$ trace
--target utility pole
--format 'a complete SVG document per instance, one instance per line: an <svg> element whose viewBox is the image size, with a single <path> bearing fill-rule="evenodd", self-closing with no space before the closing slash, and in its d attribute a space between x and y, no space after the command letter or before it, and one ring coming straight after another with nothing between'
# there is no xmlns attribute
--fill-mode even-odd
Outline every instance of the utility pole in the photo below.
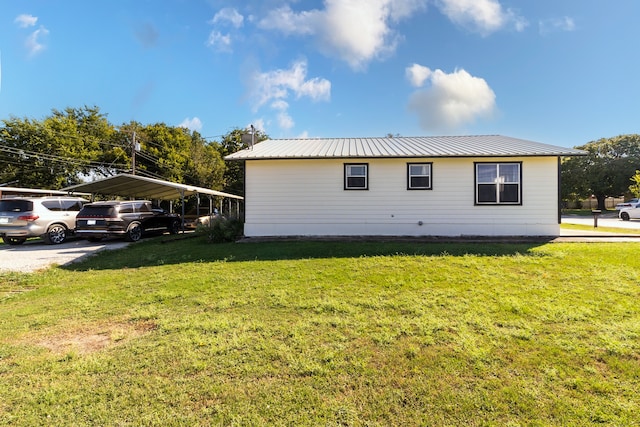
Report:
<svg viewBox="0 0 640 427"><path fill-rule="evenodd" d="M133 131L132 144L132 175L135 175L136 159L136 152L140 150L140 144L136 142L136 133L137 132Z"/></svg>

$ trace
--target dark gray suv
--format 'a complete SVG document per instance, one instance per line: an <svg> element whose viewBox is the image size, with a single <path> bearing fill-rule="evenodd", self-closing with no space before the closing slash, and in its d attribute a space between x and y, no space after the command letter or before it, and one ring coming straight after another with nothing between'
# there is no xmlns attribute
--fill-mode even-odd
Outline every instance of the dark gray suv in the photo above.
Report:
<svg viewBox="0 0 640 427"><path fill-rule="evenodd" d="M75 225L76 235L86 238L91 241L98 241L106 237L123 237L129 241L138 241L144 234L168 232L172 234L178 233L181 227L181 220L178 215L169 213L159 208L154 208L151 202L146 200L135 200L133 201L105 201L86 204L77 215Z"/></svg>
<svg viewBox="0 0 640 427"><path fill-rule="evenodd" d="M0 199L0 234L6 244L17 245L24 243L29 237L41 237L47 244L62 244L74 230L76 216L87 200L78 197L48 196L46 197L16 197Z"/></svg>

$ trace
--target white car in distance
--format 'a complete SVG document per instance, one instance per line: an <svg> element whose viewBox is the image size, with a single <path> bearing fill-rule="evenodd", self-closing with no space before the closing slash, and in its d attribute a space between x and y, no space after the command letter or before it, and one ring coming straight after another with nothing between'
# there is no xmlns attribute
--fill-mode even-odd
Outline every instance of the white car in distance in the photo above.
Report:
<svg viewBox="0 0 640 427"><path fill-rule="evenodd" d="M636 219L640 218L640 202L636 202L634 203L630 203L631 206L620 208L618 216L622 221L627 221L631 219Z"/></svg>

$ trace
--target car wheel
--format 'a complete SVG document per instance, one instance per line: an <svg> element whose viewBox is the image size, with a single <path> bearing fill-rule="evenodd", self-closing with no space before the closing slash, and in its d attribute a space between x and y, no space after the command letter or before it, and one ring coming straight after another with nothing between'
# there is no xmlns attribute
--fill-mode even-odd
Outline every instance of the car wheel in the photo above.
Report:
<svg viewBox="0 0 640 427"><path fill-rule="evenodd" d="M626 212L621 212L620 214L620 218L624 221L628 221L630 218L629 214Z"/></svg>
<svg viewBox="0 0 640 427"><path fill-rule="evenodd" d="M26 240L26 238L10 237L3 237L3 240L6 244L11 245L19 245L23 244Z"/></svg>
<svg viewBox="0 0 640 427"><path fill-rule="evenodd" d="M169 233L172 234L178 234L178 233L180 230L180 222L178 221L172 221L169 227Z"/></svg>
<svg viewBox="0 0 640 427"><path fill-rule="evenodd" d="M63 225L57 224L53 224L55 225L50 226L45 235L44 239L47 244L60 244L64 242L67 238L67 229Z"/></svg>
<svg viewBox="0 0 640 427"><path fill-rule="evenodd" d="M140 240L142 236L142 228L140 224L138 223L134 223L129 226L129 228L126 234L126 240L132 242L136 242Z"/></svg>

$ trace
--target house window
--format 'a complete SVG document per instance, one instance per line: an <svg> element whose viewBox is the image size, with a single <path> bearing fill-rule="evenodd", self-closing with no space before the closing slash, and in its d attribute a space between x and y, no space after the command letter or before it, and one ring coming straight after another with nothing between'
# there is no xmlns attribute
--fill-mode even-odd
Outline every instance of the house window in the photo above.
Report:
<svg viewBox="0 0 640 427"><path fill-rule="evenodd" d="M368 190L368 164L345 164L345 190Z"/></svg>
<svg viewBox="0 0 640 427"><path fill-rule="evenodd" d="M431 173L432 163L409 163L407 166L408 175L407 178L407 188L410 190L428 190L432 188L432 184Z"/></svg>
<svg viewBox="0 0 640 427"><path fill-rule="evenodd" d="M475 163L476 189L476 204L521 204L521 163Z"/></svg>

